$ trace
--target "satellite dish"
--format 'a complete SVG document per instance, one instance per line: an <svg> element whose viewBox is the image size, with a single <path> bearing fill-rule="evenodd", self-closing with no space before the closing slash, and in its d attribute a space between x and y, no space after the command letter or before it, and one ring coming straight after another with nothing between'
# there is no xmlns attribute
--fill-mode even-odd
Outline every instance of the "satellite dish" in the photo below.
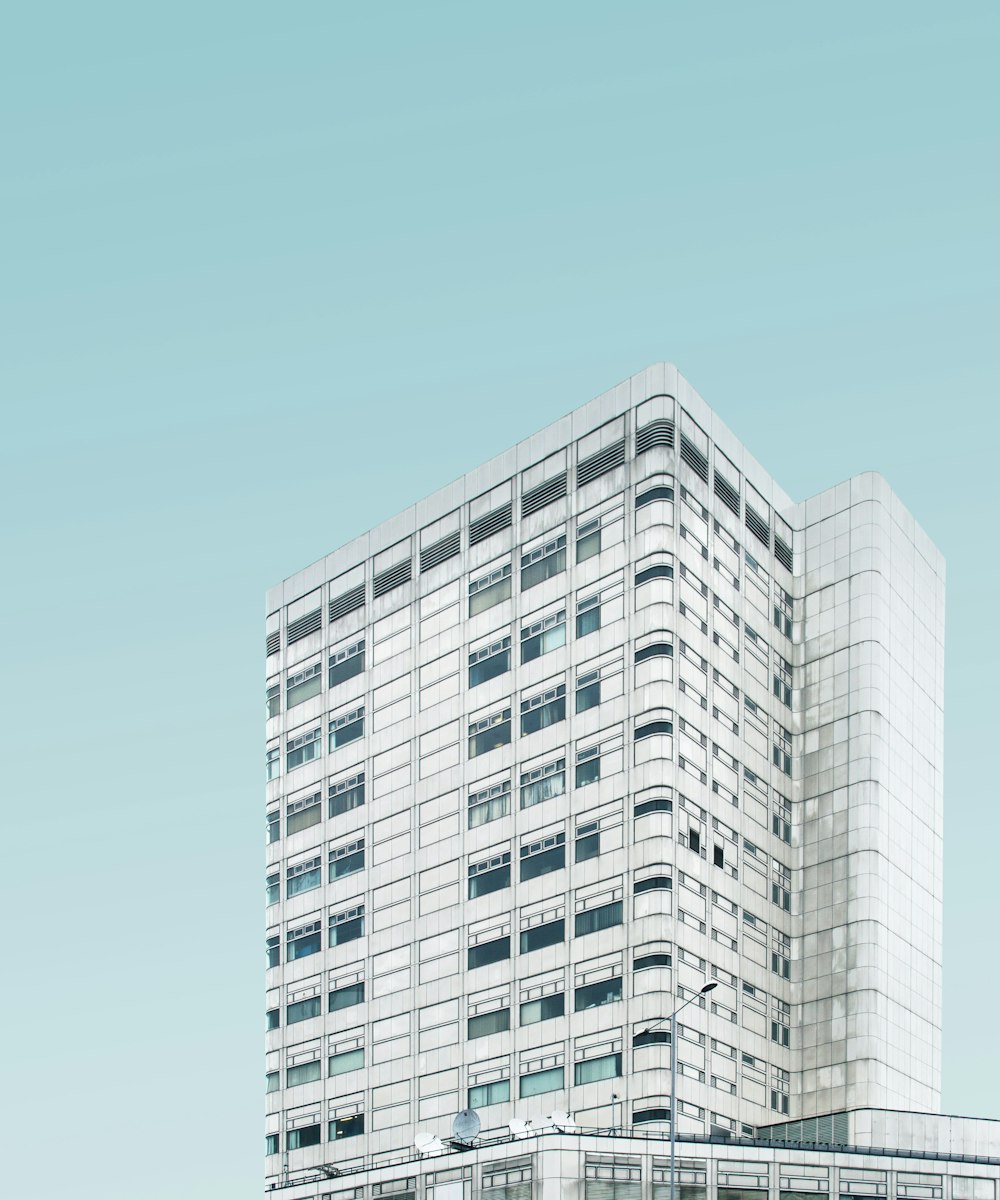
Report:
<svg viewBox="0 0 1000 1200"><path fill-rule="evenodd" d="M452 1132L455 1139L464 1142L472 1142L479 1135L481 1128L481 1119L474 1109L468 1108L459 1112L454 1118Z"/></svg>
<svg viewBox="0 0 1000 1200"><path fill-rule="evenodd" d="M551 1130L554 1127L553 1118L546 1116L537 1119L533 1122L535 1129L539 1132L543 1132Z"/></svg>
<svg viewBox="0 0 1000 1200"><path fill-rule="evenodd" d="M434 1153L444 1151L445 1147L439 1138L433 1135L425 1133L415 1135L414 1142L415 1147L421 1155Z"/></svg>
<svg viewBox="0 0 1000 1200"><path fill-rule="evenodd" d="M528 1122L513 1117L508 1123L508 1127L513 1138L525 1136L528 1130Z"/></svg>
<svg viewBox="0 0 1000 1200"><path fill-rule="evenodd" d="M554 1127L562 1132L571 1131L576 1129L576 1123L569 1113L562 1111L554 1111L549 1119Z"/></svg>

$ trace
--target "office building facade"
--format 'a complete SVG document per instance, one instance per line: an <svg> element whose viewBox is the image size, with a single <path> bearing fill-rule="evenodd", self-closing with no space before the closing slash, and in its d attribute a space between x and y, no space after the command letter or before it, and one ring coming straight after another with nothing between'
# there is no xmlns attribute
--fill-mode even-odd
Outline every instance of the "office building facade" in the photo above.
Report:
<svg viewBox="0 0 1000 1200"><path fill-rule="evenodd" d="M372 1170L413 1150L415 1137L449 1134L455 1112L475 1108L487 1139L516 1120L569 1111L580 1128L645 1132L653 1141L669 1127L670 1049L663 1017L710 981L717 987L685 1008L676 1032L678 1135L748 1137L761 1127L861 1108L935 1110L940 1091L943 565L939 554L879 475L864 474L800 503L790 499L671 365L646 370L270 590L267 608L267 1050L266 1180L284 1186L322 1167Z"/></svg>

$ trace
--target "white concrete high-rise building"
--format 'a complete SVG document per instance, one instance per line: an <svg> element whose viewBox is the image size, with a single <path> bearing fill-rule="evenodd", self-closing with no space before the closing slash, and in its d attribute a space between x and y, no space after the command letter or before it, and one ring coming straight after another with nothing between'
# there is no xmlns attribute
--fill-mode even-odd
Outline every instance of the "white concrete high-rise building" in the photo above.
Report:
<svg viewBox="0 0 1000 1200"><path fill-rule="evenodd" d="M934 1111L940 1095L942 829L943 559L880 476L865 473L800 503L789 498L671 365L644 371L271 589L267 607L267 1182L281 1184L318 1168L375 1167L411 1153L417 1135L448 1136L455 1112L474 1107L487 1134L561 1109L584 1128L663 1132L670 1109L670 1053L662 1018L709 981L715 990L683 1010L676 1036L678 1135L749 1136L762 1127L867 1108Z"/></svg>

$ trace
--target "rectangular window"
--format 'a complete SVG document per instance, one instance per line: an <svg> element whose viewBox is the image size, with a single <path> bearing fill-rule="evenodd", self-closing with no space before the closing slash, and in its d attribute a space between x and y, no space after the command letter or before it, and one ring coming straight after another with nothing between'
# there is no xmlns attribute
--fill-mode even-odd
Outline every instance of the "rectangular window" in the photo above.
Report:
<svg viewBox="0 0 1000 1200"><path fill-rule="evenodd" d="M363 673L365 669L365 640L361 640L331 655L328 666L329 674L328 685L331 689Z"/></svg>
<svg viewBox="0 0 1000 1200"><path fill-rule="evenodd" d="M473 828L508 815L510 808L510 780L506 780L470 794L468 798L468 827Z"/></svg>
<svg viewBox="0 0 1000 1200"><path fill-rule="evenodd" d="M520 730L522 735L527 735L552 726L564 720L566 716L565 684L560 684L524 701L520 705Z"/></svg>
<svg viewBox="0 0 1000 1200"><path fill-rule="evenodd" d="M328 1010L332 1012L348 1008L364 1002L365 998L365 982L358 982L335 989L328 994Z"/></svg>
<svg viewBox="0 0 1000 1200"><path fill-rule="evenodd" d="M317 792L310 796L304 797L289 803L286 809L286 832L289 836L295 833L318 824L322 819L321 793Z"/></svg>
<svg viewBox="0 0 1000 1200"><path fill-rule="evenodd" d="M474 616L510 598L511 594L511 566L509 563L469 582L469 616Z"/></svg>
<svg viewBox="0 0 1000 1200"><path fill-rule="evenodd" d="M576 557L577 563L581 563L601 552L601 522L599 516L579 523L577 528Z"/></svg>
<svg viewBox="0 0 1000 1200"><path fill-rule="evenodd" d="M510 1080L499 1080L493 1082L470 1087L468 1093L468 1103L470 1108L479 1109L493 1104L509 1102L510 1096Z"/></svg>
<svg viewBox="0 0 1000 1200"><path fill-rule="evenodd" d="M280 1073L278 1070L266 1073L266 1092L269 1093L280 1090Z"/></svg>
<svg viewBox="0 0 1000 1200"><path fill-rule="evenodd" d="M522 809L530 807L547 800L564 794L566 786L565 759L561 758L543 766L524 773L520 777L520 805Z"/></svg>
<svg viewBox="0 0 1000 1200"><path fill-rule="evenodd" d="M266 753L266 780L270 781L278 777L280 773L280 747L270 747Z"/></svg>
<svg viewBox="0 0 1000 1200"><path fill-rule="evenodd" d="M480 897L510 886L511 878L511 852L506 852L468 866L468 893L469 899Z"/></svg>
<svg viewBox="0 0 1000 1200"><path fill-rule="evenodd" d="M266 905L270 906L276 903L280 900L280 875L277 873L266 876Z"/></svg>
<svg viewBox="0 0 1000 1200"><path fill-rule="evenodd" d="M561 1090L564 1086L564 1068L558 1067L522 1075L519 1082L519 1093L521 1099L549 1092Z"/></svg>
<svg viewBox="0 0 1000 1200"><path fill-rule="evenodd" d="M329 943L331 947L359 939L364 936L364 906L360 905L329 917Z"/></svg>
<svg viewBox="0 0 1000 1200"><path fill-rule="evenodd" d="M330 785L328 793L329 815L332 819L365 804L365 776L363 771L358 774Z"/></svg>
<svg viewBox="0 0 1000 1200"><path fill-rule="evenodd" d="M599 595L594 595L578 602L577 606L576 625L576 636L579 638L601 629L601 608Z"/></svg>
<svg viewBox="0 0 1000 1200"><path fill-rule="evenodd" d="M600 856L600 833L599 822L585 822L578 826L576 833L575 848L575 861L580 863Z"/></svg>
<svg viewBox="0 0 1000 1200"><path fill-rule="evenodd" d="M321 732L318 727L305 734L297 736L286 743L286 771L291 771L319 757L322 751Z"/></svg>
<svg viewBox="0 0 1000 1200"><path fill-rule="evenodd" d="M468 725L468 747L469 757L473 758L511 742L511 709L507 708Z"/></svg>
<svg viewBox="0 0 1000 1200"><path fill-rule="evenodd" d="M584 985L576 988L574 994L574 1008L576 1012L602 1006L622 999L622 977L618 976L595 983Z"/></svg>
<svg viewBox="0 0 1000 1200"><path fill-rule="evenodd" d="M565 833L560 833L522 847L520 851L520 880L523 882L560 869L565 866Z"/></svg>
<svg viewBox="0 0 1000 1200"><path fill-rule="evenodd" d="M280 682L267 687L266 692L266 714L268 719L279 715L281 710L281 693Z"/></svg>
<svg viewBox="0 0 1000 1200"><path fill-rule="evenodd" d="M509 1030L510 1026L510 1008L503 1008L470 1017L467 1022L467 1038L470 1040Z"/></svg>
<svg viewBox="0 0 1000 1200"><path fill-rule="evenodd" d="M468 968L473 969L510 958L510 938L508 936L485 942L481 942L468 948Z"/></svg>
<svg viewBox="0 0 1000 1200"><path fill-rule="evenodd" d="M268 1031L276 1029L280 1027L280 1010L276 1008L266 1011L266 1030Z"/></svg>
<svg viewBox="0 0 1000 1200"><path fill-rule="evenodd" d="M279 1154L279 1135L276 1133L266 1135L265 1146L265 1154L269 1156Z"/></svg>
<svg viewBox="0 0 1000 1200"><path fill-rule="evenodd" d="M598 747L592 747L577 754L577 762L575 772L575 786L579 788L587 785L600 779L600 756Z"/></svg>
<svg viewBox="0 0 1000 1200"><path fill-rule="evenodd" d="M510 654L511 638L506 636L501 639L470 654L468 662L469 684L470 689L510 671Z"/></svg>
<svg viewBox="0 0 1000 1200"><path fill-rule="evenodd" d="M305 1148L321 1144L321 1128L319 1124L304 1126L288 1131L286 1144L289 1151Z"/></svg>
<svg viewBox="0 0 1000 1200"><path fill-rule="evenodd" d="M364 1068L365 1061L364 1048L358 1048L331 1055L328 1059L328 1076L333 1076Z"/></svg>
<svg viewBox="0 0 1000 1200"><path fill-rule="evenodd" d="M575 1063L574 1068L574 1084L579 1085L622 1076L622 1053L615 1053Z"/></svg>
<svg viewBox="0 0 1000 1200"><path fill-rule="evenodd" d="M565 994L561 992L522 1003L520 1007L520 1025L526 1025L565 1016Z"/></svg>
<svg viewBox="0 0 1000 1200"><path fill-rule="evenodd" d="M339 847L329 852L329 881L333 882L337 879L364 869L365 863L365 843L363 837L348 844Z"/></svg>
<svg viewBox="0 0 1000 1200"><path fill-rule="evenodd" d="M286 1088L317 1081L321 1078L321 1063L318 1059L310 1062L288 1067L286 1071Z"/></svg>
<svg viewBox="0 0 1000 1200"><path fill-rule="evenodd" d="M280 953L280 937L276 936L271 936L266 939L266 964L268 968L274 967L280 965L281 960Z"/></svg>
<svg viewBox="0 0 1000 1200"><path fill-rule="evenodd" d="M322 1010L321 997L315 996L290 1004L286 1006L286 1024L290 1025L321 1015Z"/></svg>
<svg viewBox="0 0 1000 1200"><path fill-rule="evenodd" d="M322 949L321 926L319 921L314 921L307 924L288 931L286 938L287 960L291 961L317 953Z"/></svg>
<svg viewBox="0 0 1000 1200"><path fill-rule="evenodd" d="M331 752L363 737L365 709L363 705L334 719L329 722L329 748Z"/></svg>
<svg viewBox="0 0 1000 1200"><path fill-rule="evenodd" d="M364 1134L365 1129L364 1114L349 1115L329 1122L328 1139L333 1141L360 1136Z"/></svg>
<svg viewBox="0 0 1000 1200"><path fill-rule="evenodd" d="M532 661L553 650L566 645L566 610L561 610L522 628L520 658L522 664Z"/></svg>
<svg viewBox="0 0 1000 1200"><path fill-rule="evenodd" d="M578 714L598 706L601 699L601 680L600 671L591 671L577 677L576 700L576 710Z"/></svg>
<svg viewBox="0 0 1000 1200"><path fill-rule="evenodd" d="M620 900L575 914L575 936L582 936L590 933L597 932L622 924L623 907Z"/></svg>
<svg viewBox="0 0 1000 1200"><path fill-rule="evenodd" d="M286 897L289 898L320 886L322 882L321 873L321 860L318 856L288 867L286 873Z"/></svg>
<svg viewBox="0 0 1000 1200"><path fill-rule="evenodd" d="M560 535L521 557L521 591L527 590L565 570L566 562L566 535Z"/></svg>
<svg viewBox="0 0 1000 1200"><path fill-rule="evenodd" d="M520 950L522 954L561 943L565 940L565 922L563 918L522 930L520 934Z"/></svg>
<svg viewBox="0 0 1000 1200"><path fill-rule="evenodd" d="M286 708L290 709L295 706L319 694L322 689L322 662L316 662L308 667L295 673L288 675L286 679Z"/></svg>
<svg viewBox="0 0 1000 1200"><path fill-rule="evenodd" d="M280 813L277 808L267 813L266 818L266 843L271 844L279 840L281 835L280 828Z"/></svg>

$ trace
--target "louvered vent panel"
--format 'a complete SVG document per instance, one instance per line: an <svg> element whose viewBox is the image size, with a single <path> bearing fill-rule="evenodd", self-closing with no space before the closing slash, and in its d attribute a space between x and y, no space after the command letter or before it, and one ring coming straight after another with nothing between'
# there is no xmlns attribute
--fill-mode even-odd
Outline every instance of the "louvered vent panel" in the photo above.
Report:
<svg viewBox="0 0 1000 1200"><path fill-rule="evenodd" d="M531 1182L525 1181L494 1188L482 1189L481 1194L482 1200L531 1200Z"/></svg>
<svg viewBox="0 0 1000 1200"><path fill-rule="evenodd" d="M287 644L290 645L320 629L322 622L322 612L320 607L291 622L287 625Z"/></svg>
<svg viewBox="0 0 1000 1200"><path fill-rule="evenodd" d="M625 439L623 438L578 463L577 468L577 486L582 486L605 474L625 462Z"/></svg>
<svg viewBox="0 0 1000 1200"><path fill-rule="evenodd" d="M266 651L267 657L280 651L280 631L276 631L266 636Z"/></svg>
<svg viewBox="0 0 1000 1200"><path fill-rule="evenodd" d="M420 551L420 571L424 572L460 553L460 531L455 531Z"/></svg>
<svg viewBox="0 0 1000 1200"><path fill-rule="evenodd" d="M673 449L675 442L674 422L670 418L660 418L651 422L637 431L636 438L636 454L641 453L655 446L664 446Z"/></svg>
<svg viewBox="0 0 1000 1200"><path fill-rule="evenodd" d="M770 532L768 524L763 519L748 503L745 507L745 522L748 529L765 545L770 545Z"/></svg>
<svg viewBox="0 0 1000 1200"><path fill-rule="evenodd" d="M681 458L707 483L709 478L708 471L708 460L694 444L682 433L681 438Z"/></svg>
<svg viewBox="0 0 1000 1200"><path fill-rule="evenodd" d="M537 511L567 494L567 475L565 471L560 474L540 484L524 493L521 502L521 516L525 517Z"/></svg>
<svg viewBox="0 0 1000 1200"><path fill-rule="evenodd" d="M723 477L716 471L714 475L714 489L715 493L731 511L740 517L740 499L738 491Z"/></svg>
<svg viewBox="0 0 1000 1200"><path fill-rule="evenodd" d="M637 1181L619 1181L587 1180L585 1184L585 1200L641 1200L641 1183Z"/></svg>
<svg viewBox="0 0 1000 1200"><path fill-rule="evenodd" d="M775 534L774 545L774 554L778 561L790 571L793 571L793 560L791 548L779 537Z"/></svg>
<svg viewBox="0 0 1000 1200"><path fill-rule="evenodd" d="M331 622L351 612L364 607L365 599L365 586L363 583L331 600L329 607L329 618Z"/></svg>
<svg viewBox="0 0 1000 1200"><path fill-rule="evenodd" d="M476 519L470 526L470 546L477 544L496 533L512 525L512 503L509 502Z"/></svg>
<svg viewBox="0 0 1000 1200"><path fill-rule="evenodd" d="M373 576L373 598L379 597L409 581L411 577L411 560L407 559Z"/></svg>

